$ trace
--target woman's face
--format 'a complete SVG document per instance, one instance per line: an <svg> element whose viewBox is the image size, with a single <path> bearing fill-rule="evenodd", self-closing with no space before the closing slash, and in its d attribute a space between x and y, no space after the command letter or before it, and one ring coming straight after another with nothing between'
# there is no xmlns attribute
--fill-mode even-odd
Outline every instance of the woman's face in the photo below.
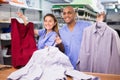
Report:
<svg viewBox="0 0 120 80"><path fill-rule="evenodd" d="M46 16L44 20L44 25L46 30L52 30L52 28L53 28L55 24L54 19L50 16Z"/></svg>

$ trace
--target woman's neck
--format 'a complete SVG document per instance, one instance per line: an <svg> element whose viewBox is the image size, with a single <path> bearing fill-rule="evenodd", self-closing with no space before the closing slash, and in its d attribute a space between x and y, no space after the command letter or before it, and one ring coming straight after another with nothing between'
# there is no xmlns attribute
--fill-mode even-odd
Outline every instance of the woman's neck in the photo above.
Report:
<svg viewBox="0 0 120 80"><path fill-rule="evenodd" d="M46 34L48 34L49 33L53 31L51 30L46 30Z"/></svg>
<svg viewBox="0 0 120 80"><path fill-rule="evenodd" d="M45 39L46 35L50 33L51 32L53 31L51 30L46 30L45 33L44 37Z"/></svg>

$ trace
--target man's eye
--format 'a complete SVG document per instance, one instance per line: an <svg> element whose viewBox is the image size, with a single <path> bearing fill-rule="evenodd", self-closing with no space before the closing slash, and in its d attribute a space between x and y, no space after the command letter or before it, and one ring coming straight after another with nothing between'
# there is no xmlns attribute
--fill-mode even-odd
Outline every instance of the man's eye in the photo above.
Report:
<svg viewBox="0 0 120 80"><path fill-rule="evenodd" d="M63 13L64 16L66 13Z"/></svg>
<svg viewBox="0 0 120 80"><path fill-rule="evenodd" d="M63 15L69 14L73 14L70 12L66 12L68 13L63 13Z"/></svg>

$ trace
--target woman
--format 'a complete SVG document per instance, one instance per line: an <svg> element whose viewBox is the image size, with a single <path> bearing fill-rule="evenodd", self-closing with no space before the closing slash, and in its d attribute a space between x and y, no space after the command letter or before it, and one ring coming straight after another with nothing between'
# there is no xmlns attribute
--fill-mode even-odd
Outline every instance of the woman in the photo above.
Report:
<svg viewBox="0 0 120 80"><path fill-rule="evenodd" d="M43 21L44 25L44 28L46 29L42 29L40 30L34 29L34 34L40 36L38 42L38 46L37 44L38 49L42 49L49 46L55 46L59 47L59 48L63 53L64 51L64 49L62 44L58 44L60 45L56 44L62 42L60 38L59 37L58 28L58 24L57 20L53 14L46 14L44 17L44 23ZM27 21L25 16L20 12L17 12L17 14L21 19L22 17L23 22L24 20L24 25L27 25L28 23L28 21Z"/></svg>

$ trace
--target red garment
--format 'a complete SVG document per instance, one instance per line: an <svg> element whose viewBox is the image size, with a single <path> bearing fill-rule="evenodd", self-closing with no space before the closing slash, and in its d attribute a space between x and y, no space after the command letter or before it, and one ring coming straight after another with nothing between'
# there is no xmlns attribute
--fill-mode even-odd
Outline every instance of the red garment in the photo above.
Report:
<svg viewBox="0 0 120 80"><path fill-rule="evenodd" d="M28 23L25 27L24 24L19 23L16 19L11 19L11 39L12 37L11 44L12 59L12 63L13 67L17 67L15 68L25 66L28 61L31 57L34 51L37 50L36 42L34 36L34 30L33 32L34 28L33 23L29 22L31 23Z"/></svg>

